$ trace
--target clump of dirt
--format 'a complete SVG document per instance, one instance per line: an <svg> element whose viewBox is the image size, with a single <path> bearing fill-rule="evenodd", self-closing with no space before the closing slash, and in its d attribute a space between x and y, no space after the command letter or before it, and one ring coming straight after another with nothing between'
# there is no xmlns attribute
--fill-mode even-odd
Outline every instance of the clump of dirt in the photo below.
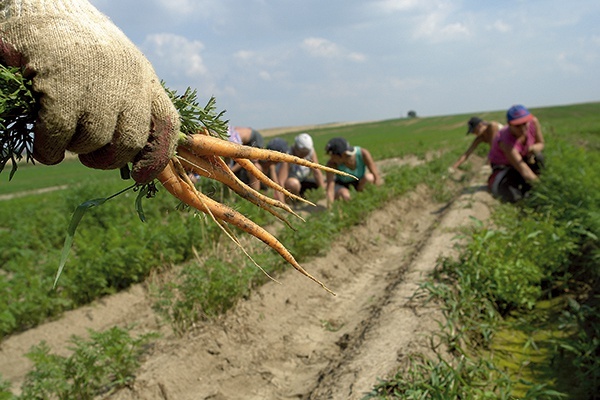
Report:
<svg viewBox="0 0 600 400"><path fill-rule="evenodd" d="M450 204L432 204L428 191L421 187L405 198L397 199L372 214L360 225L342 234L325 256L304 262L306 269L318 276L338 294L335 298L292 269L277 277L280 283L270 282L259 288L222 317L199 325L184 337L174 336L152 311L150 301L143 286L137 286L89 306L68 313L61 319L12 337L2 343L0 373L16 387L20 384L29 365L22 355L41 340L46 340L55 351L62 351L69 334L84 335L87 327L100 330L116 325L136 325L138 331L161 330L164 334L144 361L133 386L113 394L111 399L297 399L360 399L382 378L393 375L398 365L411 353L428 351L431 334L436 331L441 314L434 305L422 306L410 300L420 283L426 280L440 256L454 255L457 229L471 222L471 216L484 221L495 203L483 186L488 170L483 170Z"/></svg>

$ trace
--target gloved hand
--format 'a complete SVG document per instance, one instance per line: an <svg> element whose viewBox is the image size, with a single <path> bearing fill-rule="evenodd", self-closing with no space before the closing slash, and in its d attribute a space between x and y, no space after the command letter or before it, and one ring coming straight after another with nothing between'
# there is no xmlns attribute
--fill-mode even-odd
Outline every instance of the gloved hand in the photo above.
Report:
<svg viewBox="0 0 600 400"><path fill-rule="evenodd" d="M133 162L132 176L138 183L148 183L163 169L174 152L180 123L178 114L147 59L123 33L106 17L85 0L5 0L0 3L0 62L10 66L25 66L27 75L33 77L33 90L39 97L40 108L34 129L34 158L43 164L56 164L62 161L67 150L77 153L82 163L88 167L100 169L116 169Z"/></svg>

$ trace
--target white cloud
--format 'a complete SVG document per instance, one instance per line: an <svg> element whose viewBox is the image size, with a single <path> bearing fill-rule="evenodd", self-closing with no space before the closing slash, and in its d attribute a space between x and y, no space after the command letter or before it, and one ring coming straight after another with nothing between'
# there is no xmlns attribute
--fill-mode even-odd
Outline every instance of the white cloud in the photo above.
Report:
<svg viewBox="0 0 600 400"><path fill-rule="evenodd" d="M423 4L423 0L381 0L376 2L376 6L380 8L383 12L388 13L413 9Z"/></svg>
<svg viewBox="0 0 600 400"><path fill-rule="evenodd" d="M270 81L272 80L272 76L271 75L268 71L263 70L259 72L259 76L262 80L266 81Z"/></svg>
<svg viewBox="0 0 600 400"><path fill-rule="evenodd" d="M234 55L234 58L240 61L245 62L249 61L256 58L257 56L255 52L247 50L239 50L241 51L237 51Z"/></svg>
<svg viewBox="0 0 600 400"><path fill-rule="evenodd" d="M366 60L366 56L363 54L355 52L350 52L333 42L322 38L311 37L306 39L302 42L302 48L310 55L317 58L340 59L345 59L356 62L362 62Z"/></svg>
<svg viewBox="0 0 600 400"><path fill-rule="evenodd" d="M414 38L423 38L431 40L433 42L441 42L454 40L463 37L467 36L471 33L465 24L458 22L450 23L446 22L449 13L448 10L441 9L434 12L431 12L422 17L420 22L414 32Z"/></svg>
<svg viewBox="0 0 600 400"><path fill-rule="evenodd" d="M571 61L569 56L565 53L564 52L557 55L557 62L560 69L565 72L572 73L579 73L581 69L578 65Z"/></svg>
<svg viewBox="0 0 600 400"><path fill-rule="evenodd" d="M467 35L469 34L469 30L464 24L460 23L451 23L453 24L448 24L442 27L441 26L440 32L442 35L448 37L448 36L453 37Z"/></svg>
<svg viewBox="0 0 600 400"><path fill-rule="evenodd" d="M193 0L158 0L158 3L163 7L170 10L177 11L181 13L187 13L193 11L194 7L194 3Z"/></svg>
<svg viewBox="0 0 600 400"><path fill-rule="evenodd" d="M366 61L366 57L364 54L355 52L354 52L347 54L347 58L352 61L358 62L362 62Z"/></svg>
<svg viewBox="0 0 600 400"><path fill-rule="evenodd" d="M156 0L159 6L171 13L182 15L188 15L196 13L200 13L204 15L208 15L217 10L219 6L219 2L207 0Z"/></svg>
<svg viewBox="0 0 600 400"><path fill-rule="evenodd" d="M512 27L508 24L501 20L496 20L491 26L490 28L499 32L503 33L507 33L511 31Z"/></svg>
<svg viewBox="0 0 600 400"><path fill-rule="evenodd" d="M341 52L340 48L336 44L325 39L319 38L308 38L303 41L302 47L311 55L315 57L331 58L339 56Z"/></svg>
<svg viewBox="0 0 600 400"><path fill-rule="evenodd" d="M285 65L288 55L286 51L279 51L276 49L267 49L259 51L249 50L239 50L233 54L233 58L236 63L238 68L244 68L247 70L251 68L255 70L264 69L276 69L281 67L281 65Z"/></svg>
<svg viewBox="0 0 600 400"><path fill-rule="evenodd" d="M145 50L149 57L153 59L155 64L169 64L175 70L181 71L187 76L207 75L208 71L204 63L201 52L205 48L202 42L195 40L190 40L184 37L173 34L153 34L147 36L142 47Z"/></svg>

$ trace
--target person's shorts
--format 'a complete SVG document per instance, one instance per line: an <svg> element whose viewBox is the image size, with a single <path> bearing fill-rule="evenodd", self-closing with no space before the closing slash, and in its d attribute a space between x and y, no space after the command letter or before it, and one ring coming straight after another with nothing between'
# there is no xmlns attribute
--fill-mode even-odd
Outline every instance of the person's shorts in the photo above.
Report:
<svg viewBox="0 0 600 400"><path fill-rule="evenodd" d="M334 189L336 194L342 188L346 188L348 189L353 186L356 191L359 183L359 180L357 180L350 182L341 182L336 180Z"/></svg>
<svg viewBox="0 0 600 400"><path fill-rule="evenodd" d="M247 185L250 183L250 176L248 172L248 171L243 168L242 168L235 172L236 177L241 180L241 181Z"/></svg>
<svg viewBox="0 0 600 400"><path fill-rule="evenodd" d="M499 198L504 201L511 202L515 202L523 198L532 187L521 175L516 169L511 166L496 165L492 164L492 173L488 179L488 187L490 191L494 196ZM532 171L539 176L544 168L544 159L542 154L528 157L525 160Z"/></svg>
<svg viewBox="0 0 600 400"><path fill-rule="evenodd" d="M300 195L303 195L306 190L311 190L316 189L319 187L317 183L317 182L312 179L306 179L302 181L301 180L301 184Z"/></svg>
<svg viewBox="0 0 600 400"><path fill-rule="evenodd" d="M308 167L290 163L289 168L289 172L288 177L290 178L294 178L301 182L302 182L308 179L311 173L311 169Z"/></svg>

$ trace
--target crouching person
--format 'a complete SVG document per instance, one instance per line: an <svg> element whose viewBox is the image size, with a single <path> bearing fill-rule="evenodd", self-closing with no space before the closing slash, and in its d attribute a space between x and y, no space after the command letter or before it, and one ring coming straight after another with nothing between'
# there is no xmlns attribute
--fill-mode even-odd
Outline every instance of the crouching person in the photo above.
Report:
<svg viewBox="0 0 600 400"><path fill-rule="evenodd" d="M289 175L285 183L285 188L292 193L303 197L306 190L316 189L324 187L324 179L321 170L295 164L290 164ZM290 154L307 160L319 165L319 160L313 145L312 137L306 133L300 133L296 138L290 150Z"/></svg>
<svg viewBox="0 0 600 400"><path fill-rule="evenodd" d="M289 164L286 162L277 162L262 160L259 163L259 170L273 182L279 186L283 187L289 173ZM288 144L283 138L274 138L268 142L266 149L283 153L288 154L290 149ZM281 202L285 203L285 195L277 190L273 190L274 194L273 197ZM260 185L262 189L268 190L267 185Z"/></svg>
<svg viewBox="0 0 600 400"><path fill-rule="evenodd" d="M493 141L489 155L489 159L492 169L492 173L488 180L488 187L493 195L506 202L515 202L522 199L531 188L531 183L537 180L543 166L543 159L544 141L540 124L537 118L530 113L528 109L521 105L516 105L507 110L507 126L503 127Z"/></svg>
<svg viewBox="0 0 600 400"><path fill-rule="evenodd" d="M350 187L352 186L358 191L362 191L367 183L379 185L383 183L382 179L371 155L367 149L357 146L351 146L345 138L333 138L327 144L325 150L330 158L326 166L337 169L355 176L358 180L345 176L335 175L331 172L327 172L326 179L326 188L327 204L329 208L335 199L347 200L351 199Z"/></svg>

